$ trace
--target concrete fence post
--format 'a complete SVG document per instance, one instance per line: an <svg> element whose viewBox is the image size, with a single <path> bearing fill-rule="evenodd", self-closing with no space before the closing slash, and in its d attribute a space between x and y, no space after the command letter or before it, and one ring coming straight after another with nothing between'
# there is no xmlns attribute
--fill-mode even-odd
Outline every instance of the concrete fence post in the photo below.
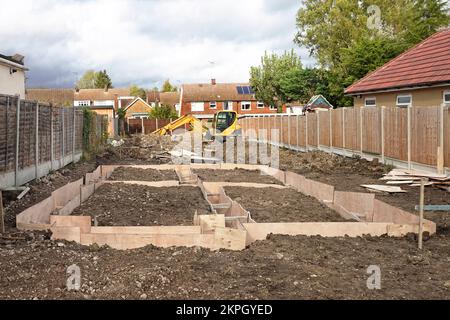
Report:
<svg viewBox="0 0 450 320"><path fill-rule="evenodd" d="M20 139L20 109L21 103L20 96L16 96L17 98L16 122L16 140L15 161L15 186L19 186L18 174L19 172L19 151L20 151L19 147Z"/></svg>
<svg viewBox="0 0 450 320"><path fill-rule="evenodd" d="M413 106L412 105L407 107L407 155L408 169L410 169L412 168L411 157L411 115Z"/></svg>
<svg viewBox="0 0 450 320"><path fill-rule="evenodd" d="M39 140L39 104L37 100L36 102L35 115L35 178L38 179L39 177L38 166L39 168L39 153L40 149Z"/></svg>
<svg viewBox="0 0 450 320"><path fill-rule="evenodd" d="M382 106L381 109L381 147L382 163L385 163L385 136L384 119L386 106Z"/></svg>
<svg viewBox="0 0 450 320"><path fill-rule="evenodd" d="M144 134L145 133L144 122L143 118L141 118L141 134Z"/></svg>

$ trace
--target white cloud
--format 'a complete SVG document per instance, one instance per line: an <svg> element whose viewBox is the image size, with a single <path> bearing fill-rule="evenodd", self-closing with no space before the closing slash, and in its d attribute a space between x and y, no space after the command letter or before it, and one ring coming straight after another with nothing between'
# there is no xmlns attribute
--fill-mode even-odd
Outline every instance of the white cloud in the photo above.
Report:
<svg viewBox="0 0 450 320"><path fill-rule="evenodd" d="M0 12L0 36L3 54L12 54L18 52L26 56L26 62L30 69L29 76L29 86L69 86L87 69L107 69L116 86L126 86L133 82L148 87L166 78L182 82L202 82L214 77L220 82L233 81L247 81L250 66L258 64L263 51L279 51L294 48L302 55L305 65L313 64L306 51L296 47L292 40L295 34L295 15L301 3L296 0L247 0L243 1L215 0L21 0L4 3Z"/></svg>

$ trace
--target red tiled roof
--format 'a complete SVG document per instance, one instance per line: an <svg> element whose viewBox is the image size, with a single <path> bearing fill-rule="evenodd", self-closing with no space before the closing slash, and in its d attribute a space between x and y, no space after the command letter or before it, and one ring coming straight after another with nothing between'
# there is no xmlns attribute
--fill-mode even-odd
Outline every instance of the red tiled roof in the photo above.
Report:
<svg viewBox="0 0 450 320"><path fill-rule="evenodd" d="M347 94L352 94L382 90L429 85L434 85L442 83L450 83L450 29L445 29L430 37L386 64L355 83L344 91Z"/></svg>

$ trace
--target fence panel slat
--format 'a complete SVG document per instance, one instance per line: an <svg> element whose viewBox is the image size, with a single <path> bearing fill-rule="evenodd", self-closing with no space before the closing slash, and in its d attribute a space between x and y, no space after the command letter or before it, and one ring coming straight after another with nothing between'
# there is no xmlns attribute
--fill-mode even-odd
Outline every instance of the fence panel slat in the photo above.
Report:
<svg viewBox="0 0 450 320"><path fill-rule="evenodd" d="M430 165L437 165L437 153L439 134L439 107L413 107L411 114L411 160L414 162Z"/></svg>
<svg viewBox="0 0 450 320"><path fill-rule="evenodd" d="M381 139L381 108L361 108L363 125L362 126L363 152L375 154L382 154Z"/></svg>

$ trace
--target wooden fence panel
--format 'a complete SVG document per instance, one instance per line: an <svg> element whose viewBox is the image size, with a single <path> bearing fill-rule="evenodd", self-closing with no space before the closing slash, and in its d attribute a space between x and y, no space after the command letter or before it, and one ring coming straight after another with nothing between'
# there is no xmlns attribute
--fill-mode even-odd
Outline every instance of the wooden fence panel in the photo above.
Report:
<svg viewBox="0 0 450 320"><path fill-rule="evenodd" d="M297 138L298 140L297 133L297 116L294 115L289 117L290 127L290 138L289 143L292 147L293 146L297 145Z"/></svg>
<svg viewBox="0 0 450 320"><path fill-rule="evenodd" d="M39 137L39 163L43 163L47 162L51 160L51 124L52 120L51 115L51 106L39 104L39 132L38 130Z"/></svg>
<svg viewBox="0 0 450 320"><path fill-rule="evenodd" d="M408 160L407 126L407 109L405 108L390 107L385 109L384 114L384 132L385 156L396 159L406 161Z"/></svg>
<svg viewBox="0 0 450 320"><path fill-rule="evenodd" d="M443 142L444 148L444 163L446 167L450 168L450 107L446 107L444 110L444 144Z"/></svg>
<svg viewBox="0 0 450 320"><path fill-rule="evenodd" d="M25 101L21 101L20 111L19 138L19 168L22 169L30 166L35 164L36 130L36 104L33 102Z"/></svg>
<svg viewBox="0 0 450 320"><path fill-rule="evenodd" d="M288 128L289 124L288 122L289 118L288 116L282 116L280 117L281 121L281 135L282 133L281 139L281 143L288 145L288 140L289 140L288 136L289 132Z"/></svg>
<svg viewBox="0 0 450 320"><path fill-rule="evenodd" d="M345 117L344 115L345 123L345 149L356 151L360 151L360 121L359 108L344 108Z"/></svg>
<svg viewBox="0 0 450 320"><path fill-rule="evenodd" d="M305 116L301 116L298 120L299 130L299 140L298 147L306 147L306 118Z"/></svg>
<svg viewBox="0 0 450 320"><path fill-rule="evenodd" d="M311 146L318 146L318 142L317 137L318 139L317 132L317 114L315 113L309 113L308 116L308 141L308 145Z"/></svg>
<svg viewBox="0 0 450 320"><path fill-rule="evenodd" d="M331 111L332 113L332 131L333 143L333 147L343 148L343 124L342 109L335 109Z"/></svg>
<svg viewBox="0 0 450 320"><path fill-rule="evenodd" d="M430 165L437 165L437 152L439 137L439 129L440 107L413 107L411 111L411 160L414 162Z"/></svg>
<svg viewBox="0 0 450 320"><path fill-rule="evenodd" d="M381 108L359 108L362 113L362 148L363 152L375 154L382 154L381 128Z"/></svg>
<svg viewBox="0 0 450 320"><path fill-rule="evenodd" d="M14 170L15 166L16 142L16 127L17 105L17 97L0 96L0 172L5 172L9 171Z"/></svg>
<svg viewBox="0 0 450 320"><path fill-rule="evenodd" d="M322 112L319 112L319 144L323 146L330 146L330 120L331 112L328 111L324 112L326 111Z"/></svg>

